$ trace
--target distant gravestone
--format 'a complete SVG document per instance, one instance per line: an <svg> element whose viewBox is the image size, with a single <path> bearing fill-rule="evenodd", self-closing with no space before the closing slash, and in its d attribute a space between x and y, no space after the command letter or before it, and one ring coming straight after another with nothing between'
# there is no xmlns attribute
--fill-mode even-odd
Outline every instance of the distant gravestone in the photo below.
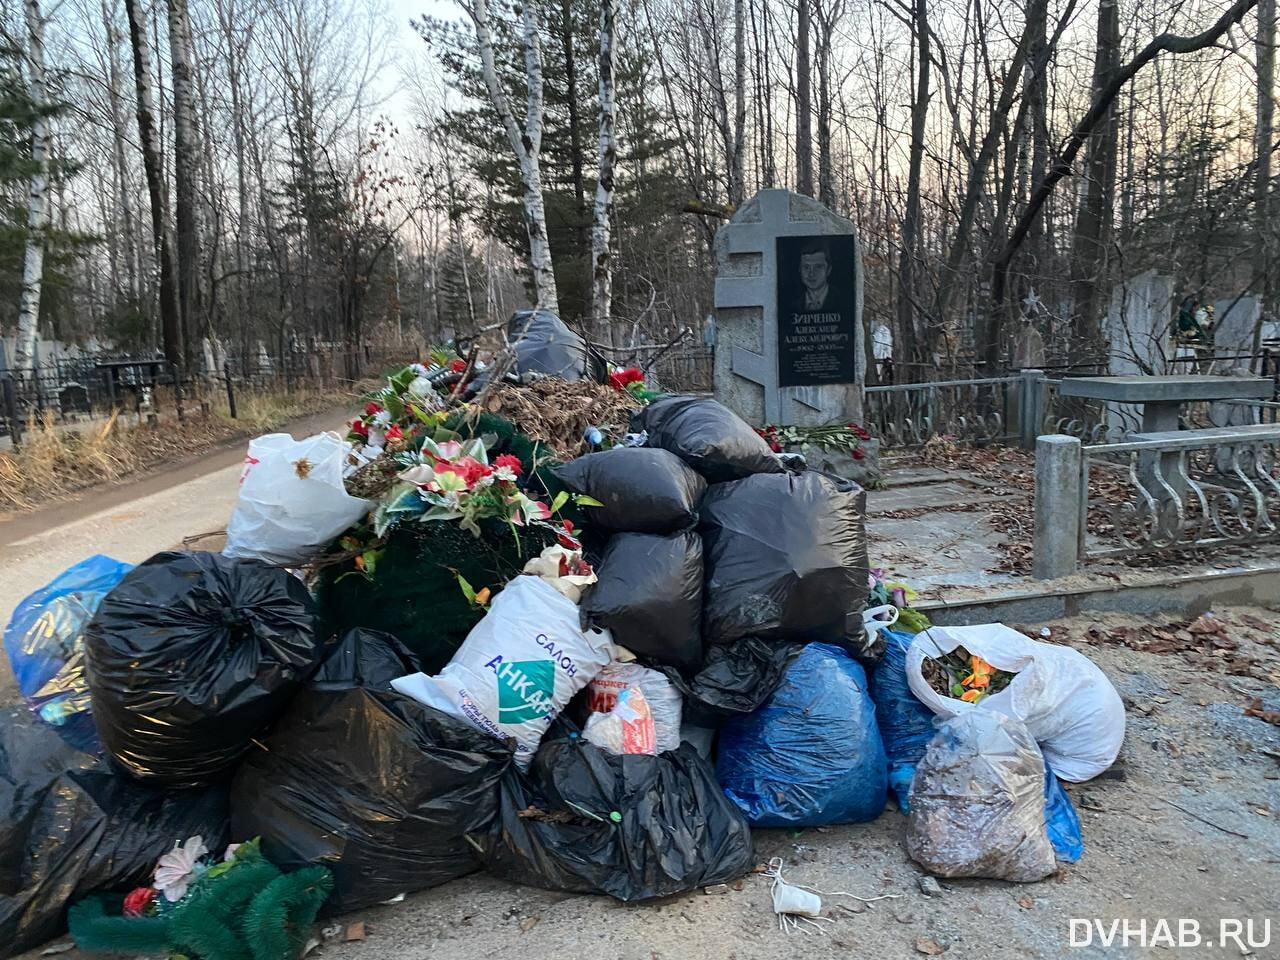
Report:
<svg viewBox="0 0 1280 960"><path fill-rule="evenodd" d="M763 191L741 206L731 221L719 230L715 238L717 335L714 383L717 398L752 424L814 425L862 421L866 356L862 326L863 282L860 246L854 225L811 198L777 189Z"/></svg>

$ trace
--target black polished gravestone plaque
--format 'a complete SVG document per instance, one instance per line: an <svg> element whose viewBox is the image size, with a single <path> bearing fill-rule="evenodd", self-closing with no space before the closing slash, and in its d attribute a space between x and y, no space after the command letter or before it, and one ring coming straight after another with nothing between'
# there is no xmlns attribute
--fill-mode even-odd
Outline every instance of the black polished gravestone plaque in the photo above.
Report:
<svg viewBox="0 0 1280 960"><path fill-rule="evenodd" d="M776 255L777 283L778 387L787 387L856 382L856 301L855 238L851 235L777 237Z"/></svg>

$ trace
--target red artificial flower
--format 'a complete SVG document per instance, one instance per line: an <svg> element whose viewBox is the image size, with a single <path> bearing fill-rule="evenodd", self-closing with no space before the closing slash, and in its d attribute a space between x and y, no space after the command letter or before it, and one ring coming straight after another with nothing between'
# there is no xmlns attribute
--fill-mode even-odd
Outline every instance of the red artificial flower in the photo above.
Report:
<svg viewBox="0 0 1280 960"><path fill-rule="evenodd" d="M351 423L351 432L361 437L365 440L368 441L369 431L367 425L361 419L357 418Z"/></svg>
<svg viewBox="0 0 1280 960"><path fill-rule="evenodd" d="M124 899L122 912L125 917L135 918L142 916L155 900L157 893L156 889L152 887L139 887L130 892Z"/></svg>
<svg viewBox="0 0 1280 960"><path fill-rule="evenodd" d="M865 452L863 448L859 447L852 450L852 455L855 460L862 460L865 456Z"/></svg>
<svg viewBox="0 0 1280 960"><path fill-rule="evenodd" d="M494 466L498 468L508 467L518 477L522 474L522 464L519 458L511 454L501 454L495 459Z"/></svg>
<svg viewBox="0 0 1280 960"><path fill-rule="evenodd" d="M468 488L474 486L479 480L493 472L493 468L484 464L474 457L466 456L452 462L440 462L436 468L437 472L452 472L462 477Z"/></svg>
<svg viewBox="0 0 1280 960"><path fill-rule="evenodd" d="M467 362L461 358L456 358L450 362L450 369L452 372L461 373L466 371L467 367Z"/></svg>
<svg viewBox="0 0 1280 960"><path fill-rule="evenodd" d="M783 452L783 447L777 440L769 439L768 441L768 445L772 452L777 453Z"/></svg>
<svg viewBox="0 0 1280 960"><path fill-rule="evenodd" d="M371 417L382 411L383 407L379 404L371 401L365 406L365 415Z"/></svg>
<svg viewBox="0 0 1280 960"><path fill-rule="evenodd" d="M625 389L629 384L643 382L644 378L644 373L639 368L633 367L629 367L614 372L609 375L609 382L612 387L620 391Z"/></svg>
<svg viewBox="0 0 1280 960"><path fill-rule="evenodd" d="M399 424L394 424L385 432L385 441L399 440L404 439L404 434Z"/></svg>

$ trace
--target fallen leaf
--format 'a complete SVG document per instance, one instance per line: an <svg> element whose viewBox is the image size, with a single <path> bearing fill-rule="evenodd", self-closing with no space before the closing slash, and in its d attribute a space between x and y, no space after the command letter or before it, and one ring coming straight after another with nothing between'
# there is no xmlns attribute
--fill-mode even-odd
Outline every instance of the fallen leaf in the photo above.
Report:
<svg viewBox="0 0 1280 960"><path fill-rule="evenodd" d="M69 940L56 942L47 947L40 952L42 956L54 955L68 952L75 947L75 943Z"/></svg>
<svg viewBox="0 0 1280 960"><path fill-rule="evenodd" d="M918 937L915 942L915 947L916 951L922 954L930 956L939 956L946 952L947 947L930 938Z"/></svg>
<svg viewBox="0 0 1280 960"><path fill-rule="evenodd" d="M1188 629L1191 634L1200 635L1216 634L1225 632L1226 626L1224 622L1215 618L1206 615L1202 615L1189 625Z"/></svg>
<svg viewBox="0 0 1280 960"><path fill-rule="evenodd" d="M1018 901L1018 905L1023 909L1030 909L1034 907L1035 901L1029 896L1023 896Z"/></svg>
<svg viewBox="0 0 1280 960"><path fill-rule="evenodd" d="M344 942L350 942L363 941L366 936L366 927L364 921L357 921L347 925L343 933L342 938Z"/></svg>
<svg viewBox="0 0 1280 960"><path fill-rule="evenodd" d="M314 465L305 457L294 462L293 464L297 477L301 479L306 479L309 475Z"/></svg>
<svg viewBox="0 0 1280 960"><path fill-rule="evenodd" d="M535 916L531 917L528 917L521 921L519 926L522 932L527 932L533 928L539 921L541 917Z"/></svg>
<svg viewBox="0 0 1280 960"><path fill-rule="evenodd" d="M1270 632L1274 629L1273 625L1261 619L1248 614L1239 614L1238 617L1242 624L1256 630L1264 632Z"/></svg>
<svg viewBox="0 0 1280 960"><path fill-rule="evenodd" d="M1272 710L1264 709L1260 699L1254 699L1244 710L1244 715L1260 719L1272 725L1280 726L1280 710Z"/></svg>
<svg viewBox="0 0 1280 960"><path fill-rule="evenodd" d="M1254 812L1260 815L1268 817L1272 815L1270 809L1263 807L1254 807Z"/></svg>

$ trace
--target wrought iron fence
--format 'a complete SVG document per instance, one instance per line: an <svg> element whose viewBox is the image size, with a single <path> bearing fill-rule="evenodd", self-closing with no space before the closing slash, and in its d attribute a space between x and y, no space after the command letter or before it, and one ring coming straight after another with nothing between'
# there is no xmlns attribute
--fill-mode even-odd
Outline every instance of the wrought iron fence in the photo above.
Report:
<svg viewBox="0 0 1280 960"><path fill-rule="evenodd" d="M1080 516L1080 558L1089 559L1133 555L1171 549L1200 548L1280 540L1280 481L1277 477L1277 452L1280 447L1280 425L1272 423L1185 431L1186 436L1087 445L1081 448Z"/></svg>
<svg viewBox="0 0 1280 960"><path fill-rule="evenodd" d="M1027 440L1036 433L1032 426L1039 423L1044 396L1043 375L1037 370L1001 377L872 386L866 389L864 420L868 429L887 447L909 447L921 445L936 437L950 437L962 442L985 444Z"/></svg>

